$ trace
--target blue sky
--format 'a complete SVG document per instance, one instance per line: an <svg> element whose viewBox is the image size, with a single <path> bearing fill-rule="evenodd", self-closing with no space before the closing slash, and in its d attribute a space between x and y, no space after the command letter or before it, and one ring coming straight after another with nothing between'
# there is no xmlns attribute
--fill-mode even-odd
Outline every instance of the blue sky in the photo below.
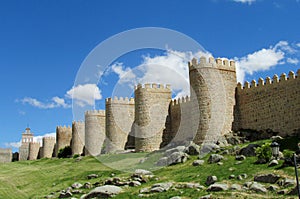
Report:
<svg viewBox="0 0 300 199"><path fill-rule="evenodd" d="M239 66L239 79L249 81L262 77L271 76L292 70L296 72L299 68L300 52L300 4L299 0L209 0L201 1L193 0L186 2L177 0L167 1L154 0L150 1L61 1L16 1L0 1L0 82L1 94L0 147L15 146L28 123L34 133L38 136L55 132L56 125L70 125L73 119L72 108L72 94L79 89L77 97L78 102L90 104L91 90L96 102L96 108L103 108L105 98L110 96L115 85L124 74L131 75L130 69L143 64L153 63L157 64L174 63L180 65L186 64L186 60L197 54L189 54L185 52L177 52L173 48L166 51L152 50L148 49L123 55L112 63L109 76L105 76L98 85L84 85L81 90L77 87L72 89L78 70L87 56L99 43L116 34L131 29L145 27L161 27L175 30L192 38L202 45L210 54L216 57L235 59ZM187 85L177 83L178 90L177 94L186 94L178 88ZM172 55L177 53L186 59L180 60ZM155 70L147 70L148 74L157 74ZM145 75L143 81L150 81L149 76Z"/></svg>

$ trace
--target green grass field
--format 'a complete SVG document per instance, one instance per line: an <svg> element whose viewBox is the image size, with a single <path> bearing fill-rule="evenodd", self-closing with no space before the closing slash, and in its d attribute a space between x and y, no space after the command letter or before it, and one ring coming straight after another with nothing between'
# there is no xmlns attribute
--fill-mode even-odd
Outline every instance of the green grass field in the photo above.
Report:
<svg viewBox="0 0 300 199"><path fill-rule="evenodd" d="M100 156L101 162L93 157L84 157L81 161L77 162L73 159L45 159L33 161L14 162L0 165L0 198L43 198L52 192L56 192L55 196L59 196L57 192L70 186L75 182L86 183L104 182L113 173L118 177L126 177L131 175L123 170L132 171L138 168L154 168L151 163L160 156L156 154L150 156L148 160L141 164L138 162L147 154L139 153L132 153L130 154L124 154L105 156ZM283 176L288 176L294 179L294 171L292 167L282 169L278 169L279 166L270 168L266 164L260 165L253 164L257 159L254 157L248 158L240 164L236 165L236 162L233 156L226 155L227 160L224 160L222 166L215 164L207 164L197 167L192 166L192 162L198 157L192 156L186 163L162 168L153 172L159 180L152 180L139 187L132 187L124 188L124 192L118 195L116 198L138 198L139 190L144 187L148 187L157 182L197 182L204 186L208 175L216 175L220 181L230 184L237 183L242 185L245 181L253 181L254 174L261 173L277 173ZM195 189L177 189L162 193L152 194L147 198L168 198L179 195L184 198L196 198L208 194L205 190L195 191ZM232 192L212 193L212 195L221 198L281 198L275 193L271 193L259 195L244 191L242 192ZM234 179L229 181L228 177L232 174L237 175L245 173L249 176L247 179L240 181ZM93 173L98 174L99 178L88 180L86 176ZM81 189L85 192L89 192L91 190ZM74 197L80 198L80 195L74 195ZM107 167L111 165L114 169ZM207 160L208 156L203 159Z"/></svg>

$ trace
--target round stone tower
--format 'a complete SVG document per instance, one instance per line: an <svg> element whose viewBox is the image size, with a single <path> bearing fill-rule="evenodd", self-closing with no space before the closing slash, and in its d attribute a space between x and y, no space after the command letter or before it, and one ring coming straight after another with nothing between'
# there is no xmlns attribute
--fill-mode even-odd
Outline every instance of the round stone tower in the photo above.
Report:
<svg viewBox="0 0 300 199"><path fill-rule="evenodd" d="M55 137L43 137L42 144L41 158L52 158L53 156L56 140Z"/></svg>
<svg viewBox="0 0 300 199"><path fill-rule="evenodd" d="M76 121L75 123L75 120L72 124L72 142L71 140L72 155L79 154L80 156L83 152L85 139L85 124L84 122Z"/></svg>
<svg viewBox="0 0 300 199"><path fill-rule="evenodd" d="M32 142L30 143L29 144L29 156L28 160L36 160L38 158L40 147L40 143L38 142Z"/></svg>
<svg viewBox="0 0 300 199"><path fill-rule="evenodd" d="M56 131L56 142L55 151L56 151L55 155L57 156L58 153L60 149L67 147L65 146L70 146L72 137L72 130L70 126L66 127L67 126L57 126Z"/></svg>
<svg viewBox="0 0 300 199"><path fill-rule="evenodd" d="M91 110L85 112L85 155L89 155L96 156L100 154L102 150L103 145L105 138L105 111L103 110Z"/></svg>
<svg viewBox="0 0 300 199"><path fill-rule="evenodd" d="M169 85L164 86L155 84L145 84L144 87L140 84L136 87L135 94L135 121L134 125L135 145L135 149L137 152L142 151L151 151L158 150L162 142L163 132L168 114L168 110L171 99L171 90Z"/></svg>
<svg viewBox="0 0 300 199"><path fill-rule="evenodd" d="M105 153L111 153L125 149L125 146L134 121L134 99L132 98L129 99L120 97L119 100L116 96L114 99L110 98L106 98L106 133L107 139L106 144L106 148Z"/></svg>
<svg viewBox="0 0 300 199"><path fill-rule="evenodd" d="M196 136L195 134L194 143L201 144L204 142L216 142L220 136L230 132L232 128L233 116L233 112L235 101L235 95L236 79L235 66L233 61L229 61L225 59L219 59L209 58L208 63L205 57L201 57L199 62L194 58L189 64L189 73L191 89L191 101L197 101L199 111L199 121Z"/></svg>

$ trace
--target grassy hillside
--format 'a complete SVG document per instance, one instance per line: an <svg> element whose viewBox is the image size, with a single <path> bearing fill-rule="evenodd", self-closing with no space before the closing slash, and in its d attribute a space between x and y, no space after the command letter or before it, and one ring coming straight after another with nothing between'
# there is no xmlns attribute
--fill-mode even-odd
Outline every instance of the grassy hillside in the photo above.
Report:
<svg viewBox="0 0 300 199"><path fill-rule="evenodd" d="M93 157L84 157L80 162L73 159L45 159L33 161L15 162L0 165L0 198L42 198L52 192L56 192L55 196L59 196L57 192L70 186L75 182L83 183L88 182L94 183L98 182L102 183L113 174L118 177L125 177L130 176L130 173L123 172L109 168ZM138 187L130 187L124 188L124 192L118 195L116 198L138 198L139 190L144 187L148 187L157 182L196 182L205 186L205 182L208 175L216 175L220 181L230 184L237 183L242 185L245 181L253 181L254 174L261 173L275 173L292 178L294 178L294 171L292 167L288 167L283 169L278 169L280 165L275 167L269 167L265 164L261 165L254 164L256 157L247 158L241 164L237 164L234 156L226 155L226 160L223 161L224 165L208 164L206 160L204 165L195 167L192 163L197 157L193 156L185 163L167 167L154 171L155 176L159 179L152 180ZM139 162L145 154L139 153L134 153L130 154L123 154L107 156L102 156L101 161L115 166L118 165L118 169L125 169L129 170L144 167L149 168L149 162L145 161L142 165ZM195 191L195 189L172 189L167 192L161 193L151 194L149 198L169 198L173 196L180 196L184 198L196 198L200 196L209 194L204 190ZM280 198L276 193L268 192L268 194L254 194L246 191L240 192L228 192L219 193L212 193L212 195L221 198ZM233 174L236 176L243 173L247 174L249 178L242 180L232 179L228 179L229 175ZM93 173L98 174L99 178L88 180L86 176ZM155 154L147 160L152 158L156 159L157 155ZM83 193L91 191L86 189L82 189ZM79 198L81 194L73 196ZM203 159L207 160L208 156ZM281 198L287 198L282 196Z"/></svg>

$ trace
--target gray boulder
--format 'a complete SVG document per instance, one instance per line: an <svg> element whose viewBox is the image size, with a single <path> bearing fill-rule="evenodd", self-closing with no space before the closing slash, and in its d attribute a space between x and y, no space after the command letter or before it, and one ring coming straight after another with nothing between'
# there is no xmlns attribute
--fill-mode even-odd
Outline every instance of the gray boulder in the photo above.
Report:
<svg viewBox="0 0 300 199"><path fill-rule="evenodd" d="M209 195L202 196L197 199L212 199L212 195L209 194Z"/></svg>
<svg viewBox="0 0 300 199"><path fill-rule="evenodd" d="M68 198L72 196L72 193L69 191L65 191L67 192L61 192L58 198Z"/></svg>
<svg viewBox="0 0 300 199"><path fill-rule="evenodd" d="M105 185L103 186L97 187L87 194L82 196L81 199L101 198L106 198L113 197L120 193L122 190L122 188L112 185Z"/></svg>
<svg viewBox="0 0 300 199"><path fill-rule="evenodd" d="M176 152L184 152L186 148L185 146L177 146L177 147L169 149L164 152L164 156L168 157L169 156L173 153Z"/></svg>
<svg viewBox="0 0 300 199"><path fill-rule="evenodd" d="M136 169L133 175L152 175L154 174L150 171L142 169Z"/></svg>
<svg viewBox="0 0 300 199"><path fill-rule="evenodd" d="M268 190L264 187L265 186L261 184L256 182L253 182L250 187L250 190L254 191L258 193L266 193L267 191Z"/></svg>
<svg viewBox="0 0 300 199"><path fill-rule="evenodd" d="M275 166L279 164L277 160L273 159L275 160L269 161L271 162L267 165L270 167L271 167Z"/></svg>
<svg viewBox="0 0 300 199"><path fill-rule="evenodd" d="M91 174L86 177L89 179L97 178L100 177L96 174Z"/></svg>
<svg viewBox="0 0 300 199"><path fill-rule="evenodd" d="M239 155L243 155L247 157L254 156L256 156L255 151L256 148L260 146L257 144L249 144L249 145L243 148L239 151Z"/></svg>
<svg viewBox="0 0 300 199"><path fill-rule="evenodd" d="M196 160L191 164L194 166L199 166L204 164L204 160Z"/></svg>
<svg viewBox="0 0 300 199"><path fill-rule="evenodd" d="M237 155L236 157L235 155L235 160L242 161L246 159L246 156L242 155Z"/></svg>
<svg viewBox="0 0 300 199"><path fill-rule="evenodd" d="M202 154L206 154L215 150L220 149L220 146L217 145L213 143L206 143L204 144L203 144L200 150L200 155Z"/></svg>
<svg viewBox="0 0 300 199"><path fill-rule="evenodd" d="M215 183L216 181L217 183L217 179L218 180L216 176L208 176L206 182L204 183L208 186Z"/></svg>
<svg viewBox="0 0 300 199"><path fill-rule="evenodd" d="M168 157L163 157L159 159L156 164L158 166L167 166L169 162Z"/></svg>
<svg viewBox="0 0 300 199"><path fill-rule="evenodd" d="M80 183L77 182L73 184L70 186L74 189L78 189L83 187L84 186Z"/></svg>
<svg viewBox="0 0 300 199"><path fill-rule="evenodd" d="M217 154L211 154L208 160L208 163L212 164L210 163L215 163L219 162L225 158L221 155Z"/></svg>
<svg viewBox="0 0 300 199"><path fill-rule="evenodd" d="M228 185L226 184L220 183L216 183L211 185L210 185L207 190L208 191L227 191L228 189Z"/></svg>
<svg viewBox="0 0 300 199"><path fill-rule="evenodd" d="M232 184L230 187L231 190L235 190L239 191L243 189L242 188L241 185L237 184Z"/></svg>
<svg viewBox="0 0 300 199"><path fill-rule="evenodd" d="M175 164L182 163L186 162L189 156L189 155L183 152L175 152L171 154L168 159L168 163L171 164Z"/></svg>
<svg viewBox="0 0 300 199"><path fill-rule="evenodd" d="M200 153L200 149L199 145L196 144L192 142L186 149L185 152L186 153L189 155L199 155Z"/></svg>
<svg viewBox="0 0 300 199"><path fill-rule="evenodd" d="M254 177L254 181L258 182L269 183L273 184L277 182L279 180L280 176L275 174L271 174L271 173L269 174L263 174L257 175Z"/></svg>
<svg viewBox="0 0 300 199"><path fill-rule="evenodd" d="M152 186L150 190L150 192L162 192L167 191L172 187L173 183L169 182L165 183L157 183L153 185Z"/></svg>
<svg viewBox="0 0 300 199"><path fill-rule="evenodd" d="M279 186L287 187L295 185L295 180L293 179L286 178L282 180L281 180L278 182Z"/></svg>

